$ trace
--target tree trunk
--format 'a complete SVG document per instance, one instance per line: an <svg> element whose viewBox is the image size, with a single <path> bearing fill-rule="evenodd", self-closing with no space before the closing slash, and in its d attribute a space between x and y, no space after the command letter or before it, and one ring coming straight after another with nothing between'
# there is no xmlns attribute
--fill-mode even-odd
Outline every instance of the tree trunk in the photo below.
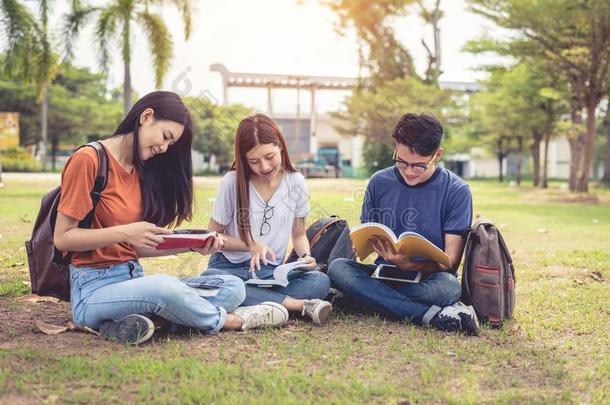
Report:
<svg viewBox="0 0 610 405"><path fill-rule="evenodd" d="M586 135L584 139L582 158L580 160L578 170L576 191L581 192L588 192L588 185L595 142L596 132L596 128L595 105L590 104L586 106L587 115L586 120Z"/></svg>
<svg viewBox="0 0 610 405"><path fill-rule="evenodd" d="M46 88L43 88L42 99L40 113L40 129L39 154L41 160L42 166L42 170L46 172L46 147L48 132L48 93Z"/></svg>
<svg viewBox="0 0 610 405"><path fill-rule="evenodd" d="M499 167L499 182L503 182L504 181L503 170L504 150L503 152L503 141L502 137L499 138L497 142L498 147L497 152L497 156Z"/></svg>
<svg viewBox="0 0 610 405"><path fill-rule="evenodd" d="M516 181L518 186L520 186L522 181L522 168L523 142L523 138L521 135L517 136L518 147L517 152L516 173Z"/></svg>
<svg viewBox="0 0 610 405"><path fill-rule="evenodd" d="M52 171L55 171L56 167L56 160L59 143L59 138L55 136L55 137L52 138Z"/></svg>
<svg viewBox="0 0 610 405"><path fill-rule="evenodd" d="M124 65L124 82L123 86L124 94L124 114L127 114L131 108L132 91L131 84L130 63L126 62Z"/></svg>
<svg viewBox="0 0 610 405"><path fill-rule="evenodd" d="M544 142L543 165L543 171L541 183L541 188L548 188L548 151L551 133L549 129L544 135Z"/></svg>
<svg viewBox="0 0 610 405"><path fill-rule="evenodd" d="M569 138L568 140L570 148L570 169L569 187L570 191L576 191L577 185L577 175L581 157L582 157L582 148L583 136L580 132L575 138ZM576 100L572 100L571 105L571 120L574 125L581 126L582 122L582 107Z"/></svg>
<svg viewBox="0 0 610 405"><path fill-rule="evenodd" d="M533 186L537 188L540 184L540 145L543 134L534 131L532 144L530 146L530 150L532 155L533 169Z"/></svg>
<svg viewBox="0 0 610 405"><path fill-rule="evenodd" d="M606 108L606 116L604 119L604 128L606 128L606 163L604 166L604 176L602 180L607 183L610 183L610 98L608 98L608 105Z"/></svg>
<svg viewBox="0 0 610 405"><path fill-rule="evenodd" d="M126 115L131 108L132 91L131 82L130 64L131 58L130 35L130 24L129 17L127 16L123 22L122 55L124 67L124 81L123 86L124 108L124 114Z"/></svg>

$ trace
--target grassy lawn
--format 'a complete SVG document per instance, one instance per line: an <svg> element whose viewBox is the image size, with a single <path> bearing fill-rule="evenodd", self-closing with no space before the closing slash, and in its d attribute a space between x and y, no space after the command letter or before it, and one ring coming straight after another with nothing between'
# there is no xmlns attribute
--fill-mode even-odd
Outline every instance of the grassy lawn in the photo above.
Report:
<svg viewBox="0 0 610 405"><path fill-rule="evenodd" d="M43 193L59 183L59 176L41 179L4 176L6 187L0 190L0 403L76 402L227 403L434 403L610 403L610 190L594 189L589 197L572 196L554 183L549 191L510 187L491 181L471 181L475 202L475 215L489 217L499 225L513 253L517 274L517 306L515 318L501 329L484 327L480 337L446 334L380 318L336 311L324 329L298 319L279 330L251 331L247 333L222 333L216 337L162 335L139 348L125 347L76 331L50 337L37 332L32 320L61 323L71 318L66 303L21 303L15 299L29 292L29 278L23 242L28 238ZM312 218L336 213L356 224L365 184L358 180L309 180ZM164 272L179 275L197 274L206 265L206 258L187 253L178 257L142 260L147 273ZM197 179L197 211L192 226L205 226L219 178Z"/></svg>

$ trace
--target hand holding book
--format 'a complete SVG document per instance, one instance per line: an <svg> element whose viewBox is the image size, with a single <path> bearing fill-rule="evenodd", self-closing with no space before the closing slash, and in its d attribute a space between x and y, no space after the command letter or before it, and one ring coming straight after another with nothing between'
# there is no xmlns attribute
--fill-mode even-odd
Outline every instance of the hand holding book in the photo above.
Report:
<svg viewBox="0 0 610 405"><path fill-rule="evenodd" d="M374 251L385 261L392 264L401 269L417 271L423 271L426 263L421 261L416 262L411 260L404 247L400 247L398 252L393 244L386 238L378 236L374 236L368 241L373 247Z"/></svg>

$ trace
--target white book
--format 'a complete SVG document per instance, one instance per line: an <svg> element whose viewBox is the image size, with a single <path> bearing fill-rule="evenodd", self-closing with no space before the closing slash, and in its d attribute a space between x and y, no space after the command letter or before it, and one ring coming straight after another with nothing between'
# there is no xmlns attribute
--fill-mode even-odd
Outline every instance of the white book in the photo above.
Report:
<svg viewBox="0 0 610 405"><path fill-rule="evenodd" d="M252 279L245 281L245 284L256 285L260 287L266 287L279 286L286 287L289 283L289 279L292 274L297 271L309 271L315 269L315 267L308 264L301 260L296 260L298 261L283 264L276 267L274 270L272 279L262 279L257 276L256 271L252 272Z"/></svg>

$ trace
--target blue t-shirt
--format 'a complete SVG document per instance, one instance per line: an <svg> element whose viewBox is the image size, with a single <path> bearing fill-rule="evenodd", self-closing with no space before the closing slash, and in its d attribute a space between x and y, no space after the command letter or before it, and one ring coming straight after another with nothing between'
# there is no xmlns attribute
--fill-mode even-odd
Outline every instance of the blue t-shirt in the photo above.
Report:
<svg viewBox="0 0 610 405"><path fill-rule="evenodd" d="M410 186L405 182L397 168L393 166L375 173L368 184L362 208L361 221L382 223L392 229L397 236L406 231L415 232L425 237L444 251L444 237L445 233L460 235L472 224L472 198L469 186L459 177L447 169L438 167L430 178L421 184Z"/></svg>

